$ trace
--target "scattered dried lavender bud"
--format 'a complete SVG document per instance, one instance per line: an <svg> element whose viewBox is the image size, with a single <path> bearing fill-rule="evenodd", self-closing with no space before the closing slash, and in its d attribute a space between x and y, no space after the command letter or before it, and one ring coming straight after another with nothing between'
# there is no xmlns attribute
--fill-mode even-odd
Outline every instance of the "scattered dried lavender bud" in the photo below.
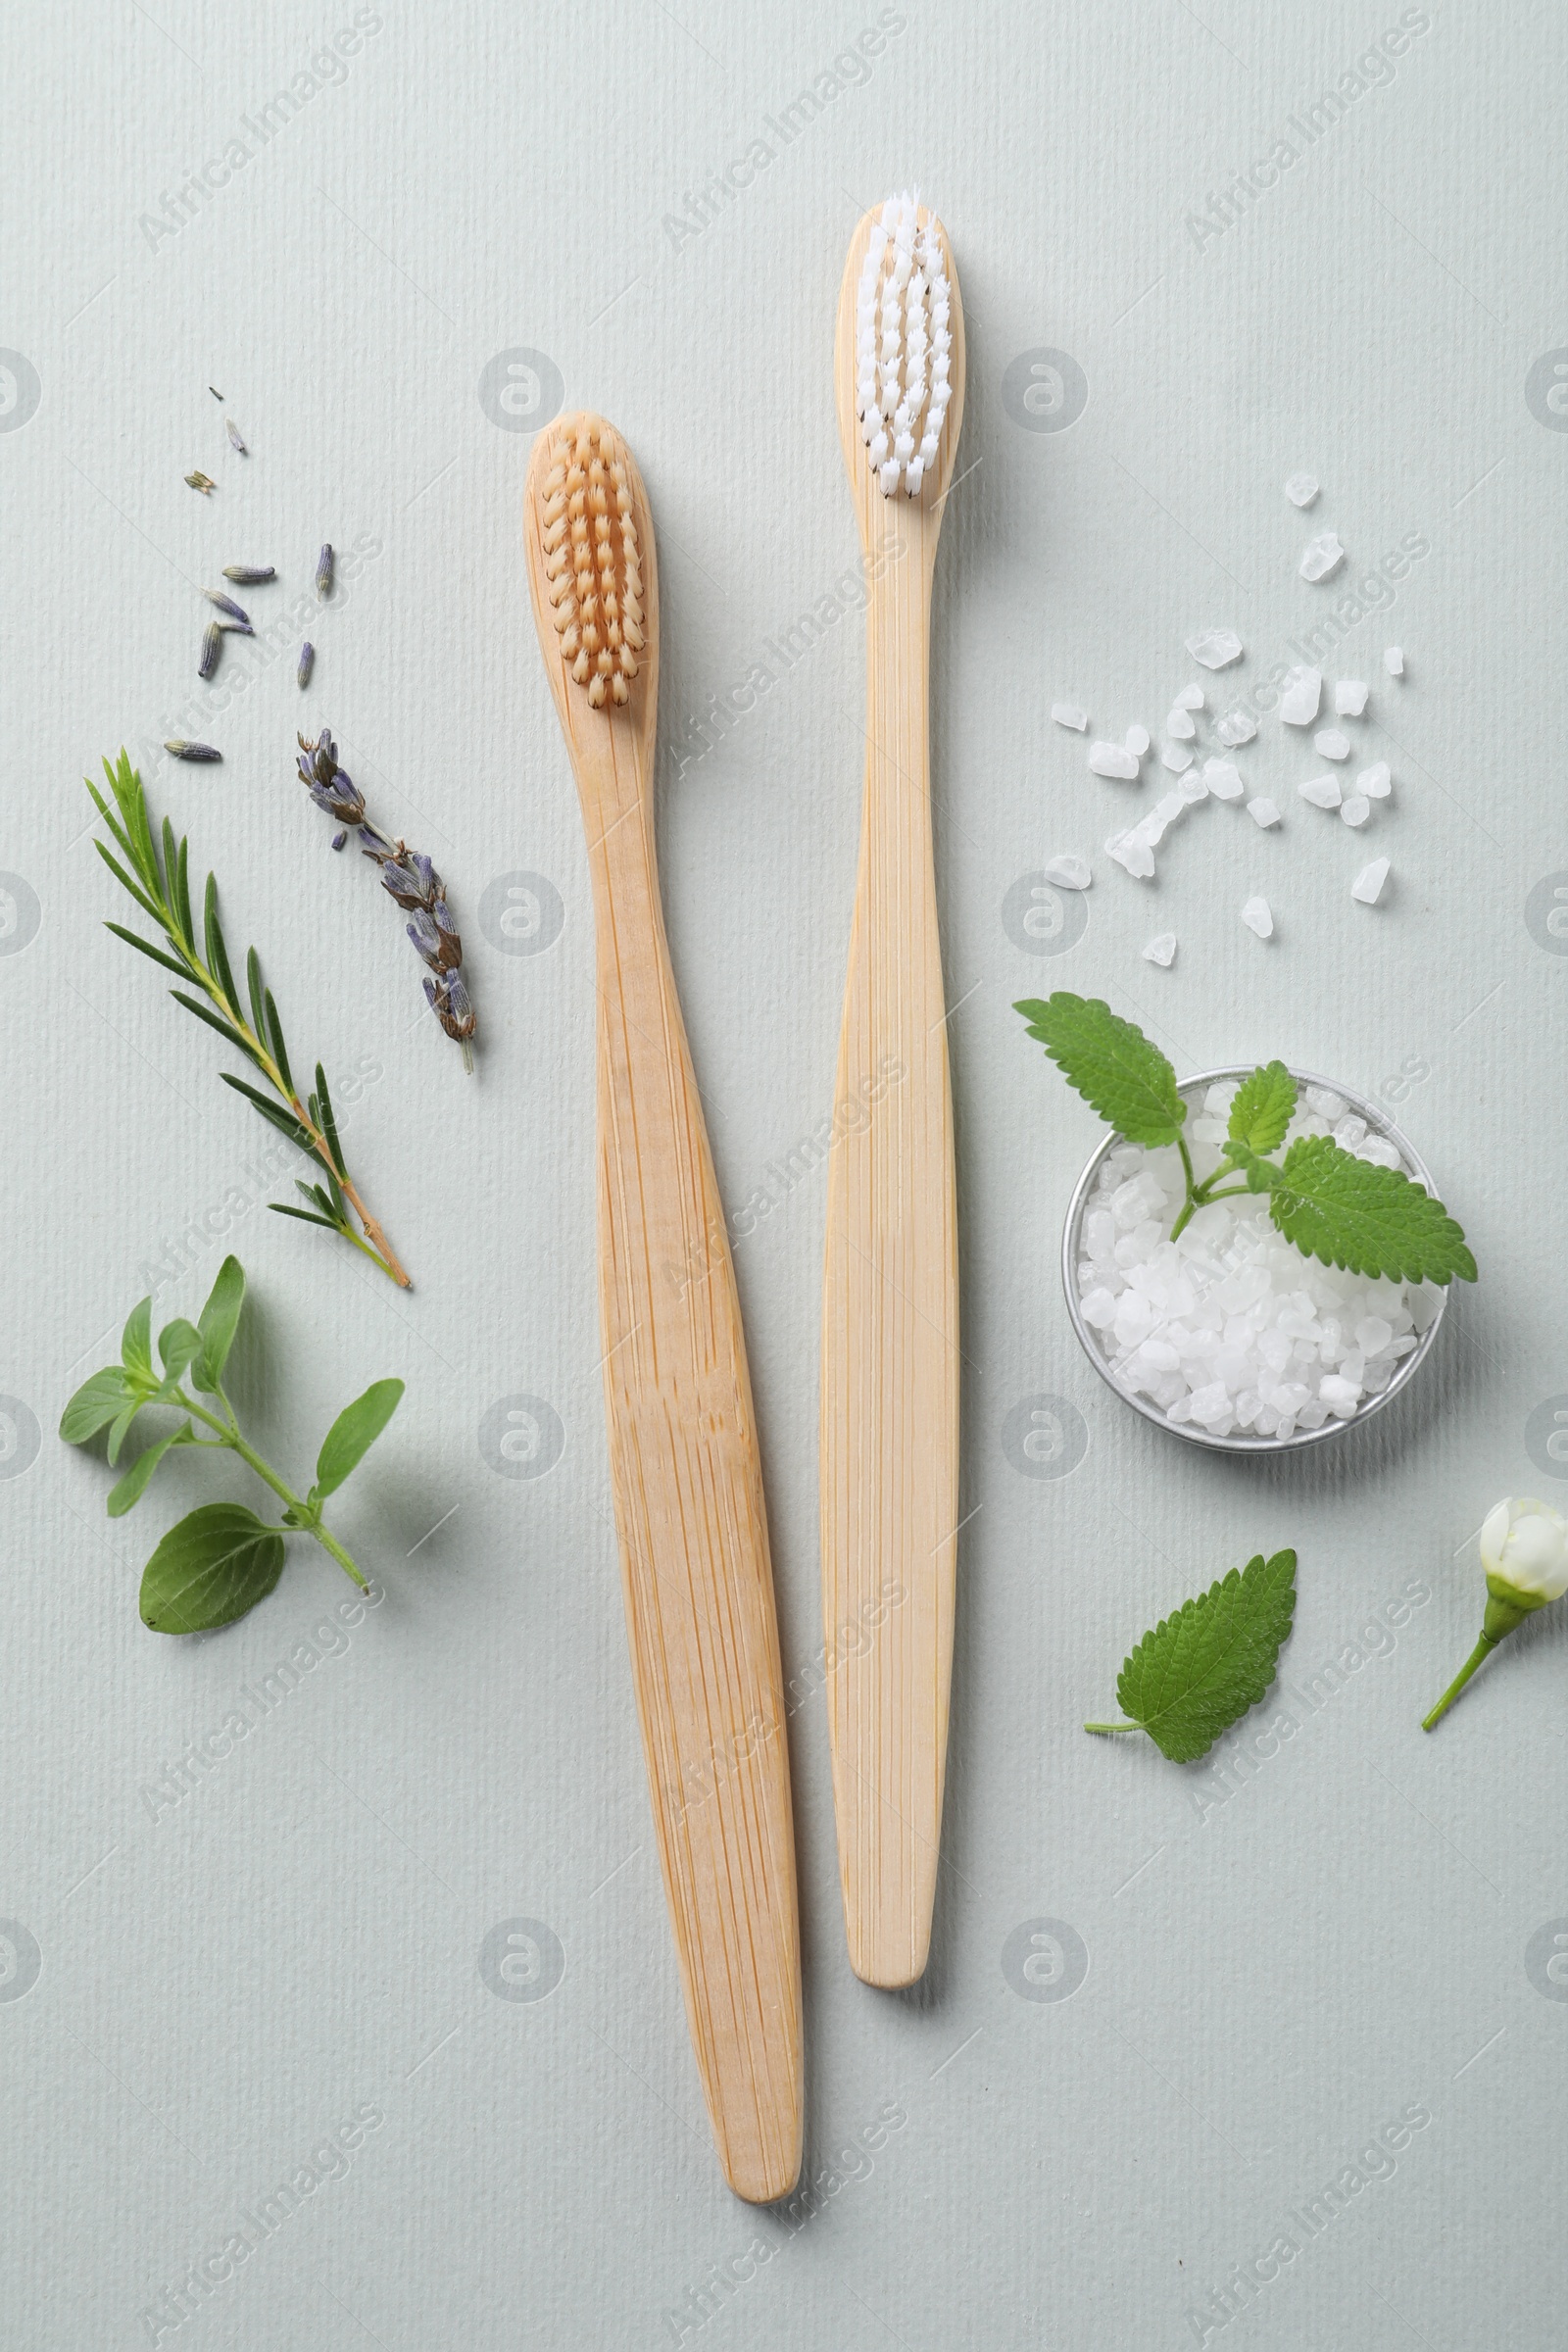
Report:
<svg viewBox="0 0 1568 2352"><path fill-rule="evenodd" d="M314 644L306 640L301 646L297 668L297 682L301 691L308 686L312 673L315 658Z"/></svg>
<svg viewBox="0 0 1568 2352"><path fill-rule="evenodd" d="M164 749L176 759L196 762L220 762L222 758L220 751L207 744L178 739L165 741Z"/></svg>
<svg viewBox="0 0 1568 2352"><path fill-rule="evenodd" d="M229 619L221 619L216 624L221 633L235 633L253 637L257 634L249 621L242 622Z"/></svg>
<svg viewBox="0 0 1568 2352"><path fill-rule="evenodd" d="M224 567L223 576L236 584L253 585L271 581L276 577L275 566L256 566L236 564Z"/></svg>
<svg viewBox="0 0 1568 2352"><path fill-rule="evenodd" d="M224 421L229 441L238 454L249 455L248 450L238 428L231 417L225 416Z"/></svg>
<svg viewBox="0 0 1568 2352"><path fill-rule="evenodd" d="M216 388L209 385L209 389L215 399L221 405L223 401L223 396Z"/></svg>
<svg viewBox="0 0 1568 2352"><path fill-rule="evenodd" d="M316 574L316 585L318 598L324 600L331 595L334 581L335 555L331 543L324 543L320 550Z"/></svg>
<svg viewBox="0 0 1568 2352"><path fill-rule="evenodd" d="M221 647L222 631L218 621L209 624L204 634L198 667L198 675L205 680L211 679L217 668Z"/></svg>
<svg viewBox="0 0 1568 2352"><path fill-rule="evenodd" d="M340 828L333 836L330 843L330 847L335 853L342 850L347 838L346 828Z"/></svg>
<svg viewBox="0 0 1568 2352"><path fill-rule="evenodd" d="M183 477L186 483L204 495L210 495L217 483L198 468Z"/></svg>
<svg viewBox="0 0 1568 2352"><path fill-rule="evenodd" d="M205 588L202 593L219 611L238 622L248 625L250 617L243 608L223 593L210 588Z"/></svg>

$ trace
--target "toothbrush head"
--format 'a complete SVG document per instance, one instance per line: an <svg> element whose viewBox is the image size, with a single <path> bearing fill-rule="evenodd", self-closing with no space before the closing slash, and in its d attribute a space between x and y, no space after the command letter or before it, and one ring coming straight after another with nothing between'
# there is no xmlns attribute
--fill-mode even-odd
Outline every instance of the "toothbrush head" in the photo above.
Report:
<svg viewBox="0 0 1568 2352"><path fill-rule="evenodd" d="M855 309L855 404L868 463L884 498L902 489L911 500L919 497L923 481L935 473L953 388L953 315L956 299L941 223L928 212L922 215L915 194L891 197L873 222L857 285Z"/></svg>
<svg viewBox="0 0 1568 2352"><path fill-rule="evenodd" d="M643 549L638 529L633 463L623 441L603 418L585 413L550 425L539 490L539 536L548 608L567 672L594 710L626 706L645 651L646 608Z"/></svg>

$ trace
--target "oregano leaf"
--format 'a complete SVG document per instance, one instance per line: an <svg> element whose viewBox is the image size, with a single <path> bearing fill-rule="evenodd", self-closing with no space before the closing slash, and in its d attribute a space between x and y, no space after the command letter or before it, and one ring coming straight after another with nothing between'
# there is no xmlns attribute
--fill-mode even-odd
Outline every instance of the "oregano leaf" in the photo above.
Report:
<svg viewBox="0 0 1568 2352"><path fill-rule="evenodd" d="M276 1586L285 1560L284 1538L241 1504L214 1503L196 1508L165 1535L144 1568L140 1598L141 1619L153 1630L175 1635L210 1630L240 1618Z"/></svg>

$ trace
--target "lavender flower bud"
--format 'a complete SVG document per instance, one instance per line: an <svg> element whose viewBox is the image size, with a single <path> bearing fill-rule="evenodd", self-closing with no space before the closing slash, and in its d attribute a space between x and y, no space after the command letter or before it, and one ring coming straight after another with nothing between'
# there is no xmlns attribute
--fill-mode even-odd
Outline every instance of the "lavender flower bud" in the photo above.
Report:
<svg viewBox="0 0 1568 2352"><path fill-rule="evenodd" d="M441 969L442 948L441 936L432 915L421 908L416 911L415 919L406 926L407 935L421 958L433 969Z"/></svg>

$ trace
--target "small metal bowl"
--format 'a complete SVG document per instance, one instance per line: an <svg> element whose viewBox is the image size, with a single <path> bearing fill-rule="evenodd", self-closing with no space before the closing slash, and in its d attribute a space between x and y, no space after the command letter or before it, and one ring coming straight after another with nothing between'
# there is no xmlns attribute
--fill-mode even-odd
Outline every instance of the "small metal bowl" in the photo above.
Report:
<svg viewBox="0 0 1568 2352"><path fill-rule="evenodd" d="M1113 1133L1107 1135L1086 1164L1069 1203L1063 1233L1061 1267L1064 1294L1073 1328L1089 1361L1120 1401L1168 1434L1212 1451L1255 1456L1293 1453L1358 1427L1403 1393L1430 1352L1446 1308L1448 1292L1442 1290L1436 1314L1382 1395L1366 1402L1348 1420L1334 1415L1318 1430L1298 1430L1285 1441L1244 1433L1216 1436L1192 1423L1171 1423L1162 1409L1147 1396L1131 1394L1118 1383L1094 1332L1082 1315L1075 1272L1081 1256L1081 1227L1089 1202L1098 1191L1101 1163L1124 1140ZM1373 1102L1341 1083L1296 1069L1298 1093L1315 1086L1335 1094L1366 1121L1368 1129L1397 1149L1404 1171L1431 1192L1437 1191L1427 1169L1403 1134ZM1179 1083L1179 1091L1190 1106L1211 1083L1244 1079L1254 1065L1245 1064L1205 1071Z"/></svg>

